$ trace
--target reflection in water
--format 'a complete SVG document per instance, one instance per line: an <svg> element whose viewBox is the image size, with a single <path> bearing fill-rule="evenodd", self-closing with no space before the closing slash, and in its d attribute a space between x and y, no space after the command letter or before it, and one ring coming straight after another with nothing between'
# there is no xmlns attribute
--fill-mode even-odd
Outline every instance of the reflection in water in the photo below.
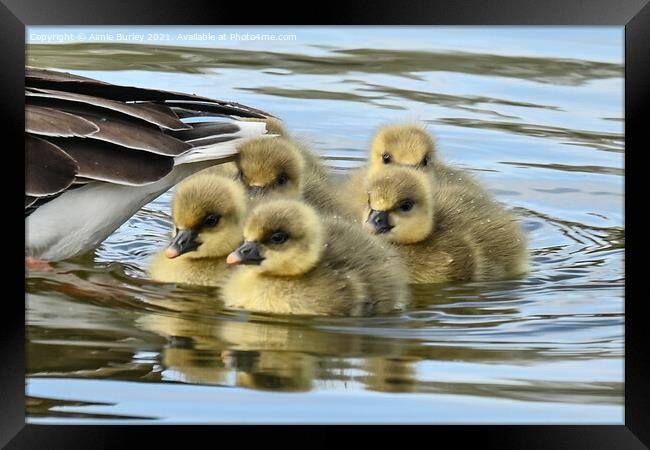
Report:
<svg viewBox="0 0 650 450"><path fill-rule="evenodd" d="M443 118L435 120L435 122L465 127L503 130L511 133L520 134L533 137L548 137L558 139L565 143L577 145L586 145L601 150L608 151L623 152L623 136L619 133L613 133L591 132L580 130L574 130L560 127L537 125L521 123L499 122L480 120L475 120L460 118ZM616 174L623 175L622 169L617 169ZM591 172L602 173L609 173L595 170Z"/></svg>
<svg viewBox="0 0 650 450"><path fill-rule="evenodd" d="M523 312L528 302L516 294L531 283L519 281L493 283L492 287L459 285L440 290L422 285L414 286L415 309L401 317L329 319L262 316L223 313L213 290L211 295L190 295L183 289L174 289L165 296L159 285L145 282L137 295L127 294L125 286L115 285L108 291L98 288L99 282L85 284L96 275L78 269L75 276L68 271L55 275L57 287L32 277L29 304L32 325L28 329L30 344L28 371L33 376L118 379L244 387L249 389L288 392L357 387L377 392L448 393L539 401L571 402L580 400L606 404L622 402L622 385L612 381L580 382L570 378L555 382L537 378L535 366L540 363L561 362L585 358L588 341L572 353L570 343L550 342L548 330L544 342L522 344L522 339L539 335L544 328L539 322L546 319L552 326L558 318L532 315ZM454 380L420 368L433 361L454 365L460 362L487 370L492 364L527 367L521 379L502 380L497 384ZM75 300L73 316L64 314L59 300L38 293L37 285L47 292L60 292ZM114 312L116 300L125 308L117 316ZM591 356L612 357L602 351ZM556 329L566 333L567 323ZM523 327L524 322L535 326L528 330ZM42 402L33 409L42 412ZM146 303L137 297L147 295ZM44 322L48 324L47 330L39 326ZM621 323L612 315L613 324Z"/></svg>
<svg viewBox="0 0 650 450"><path fill-rule="evenodd" d="M200 73L212 68L220 69L235 68L262 69L267 68L292 74L330 75L348 71L372 74L393 74L418 78L415 73L421 72L444 71L485 76L498 76L518 78L545 83L579 85L589 80L623 76L623 67L619 64L581 60L527 57L519 57L463 52L444 52L372 49L334 49L326 56L315 56L263 51L252 51L241 48L233 49L116 44L77 43L55 45L31 44L28 50L28 64L44 67L58 67L68 69L128 70L136 67L151 71ZM77 56L81 53L86 55L81 61Z"/></svg>
<svg viewBox="0 0 650 450"><path fill-rule="evenodd" d="M137 325L168 339L162 353L163 377L189 383L212 384L228 384L228 373L235 372L234 385L253 389L285 391L308 391L315 388L327 386L327 381L361 381L370 390L399 391L398 387L391 388L391 383L402 383L396 373L411 373L410 385L414 384L413 374L401 363L392 359L401 355L401 348L398 341L351 334L337 334L327 335L320 330L296 323L291 325L254 322L193 320L171 315L151 314L138 318ZM341 377L340 371L348 367L340 365L344 358L368 358L361 368L369 375L361 377Z"/></svg>
<svg viewBox="0 0 650 450"><path fill-rule="evenodd" d="M387 49L373 41L375 48L358 48L371 31L336 29L337 43L323 48L322 39L310 38L275 49L271 47L202 48L124 44L30 44L27 49L28 64L73 71L116 83L157 87L238 100L275 113L312 143L339 177L364 162L366 143L378 125L397 120L423 120L437 137L441 159L472 170L504 205L520 216L530 242L531 273L521 280L412 286L414 303L407 312L378 317L314 318L262 315L224 309L217 289L154 283L144 273L150 256L167 242L171 228L169 192L144 207L92 255L54 264L54 271L30 273L26 281L28 322L27 333L28 417L41 420L158 419L212 422L232 420L224 405L246 409L242 417L275 417L285 403L316 422L330 410L342 423L358 420L354 407L379 395L390 399L388 410L406 420L414 413L412 400L423 399L438 415L463 421L468 407L487 408L483 421L553 421L560 410L568 422L576 416L613 423L622 420L623 376L624 275L622 58L602 62L602 43L579 44L568 31L561 54L551 47L528 58L516 50L458 52L437 44L436 32L423 26L417 48ZM190 389L203 385L220 400L204 410ZM142 392L151 409L144 409L125 392ZM548 46L541 30L526 41ZM137 382L137 390L107 380ZM99 381L101 388L82 388L89 379ZM318 403L335 397L328 410ZM562 29L550 29L556 43ZM68 390L56 391L58 378ZM591 415L577 412L588 406Z"/></svg>
<svg viewBox="0 0 650 450"><path fill-rule="evenodd" d="M51 415L51 411L57 411L58 417L71 418L114 419L148 419L147 417L107 414L97 414L85 412L66 411L65 408L77 408L82 407L111 405L110 403L102 402L94 402L72 401L34 397L26 396L26 406L30 412L30 416L36 418L43 417L47 417Z"/></svg>

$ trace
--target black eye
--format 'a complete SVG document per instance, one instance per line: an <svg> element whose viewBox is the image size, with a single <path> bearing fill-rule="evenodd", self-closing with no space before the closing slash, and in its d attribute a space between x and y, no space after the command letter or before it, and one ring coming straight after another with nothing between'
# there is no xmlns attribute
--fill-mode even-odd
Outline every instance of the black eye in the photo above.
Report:
<svg viewBox="0 0 650 450"><path fill-rule="evenodd" d="M277 179L277 183L278 185L282 185L286 184L289 180L289 176L285 173L281 173Z"/></svg>
<svg viewBox="0 0 650 450"><path fill-rule="evenodd" d="M387 153L385 153L382 155L383 163L385 164L389 164L391 161L391 155Z"/></svg>
<svg viewBox="0 0 650 450"><path fill-rule="evenodd" d="M427 166L429 162L429 160L428 155L427 157L426 155L422 161L422 166Z"/></svg>
<svg viewBox="0 0 650 450"><path fill-rule="evenodd" d="M399 209L402 211L409 211L413 208L414 204L414 203L412 200L408 199L401 201L399 205Z"/></svg>
<svg viewBox="0 0 650 450"><path fill-rule="evenodd" d="M281 244L287 241L289 237L289 236L286 232L282 231L277 231L270 236L269 241L270 243L277 244Z"/></svg>
<svg viewBox="0 0 650 450"><path fill-rule="evenodd" d="M202 225L205 227L214 227L219 222L219 218L220 217L215 214L208 214L204 219Z"/></svg>

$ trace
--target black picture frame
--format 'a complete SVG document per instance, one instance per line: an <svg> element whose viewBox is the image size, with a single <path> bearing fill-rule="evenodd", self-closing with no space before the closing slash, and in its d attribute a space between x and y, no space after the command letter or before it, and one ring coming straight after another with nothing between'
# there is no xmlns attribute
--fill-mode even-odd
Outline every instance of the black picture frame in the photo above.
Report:
<svg viewBox="0 0 650 450"><path fill-rule="evenodd" d="M640 234L644 230L633 221L636 211L632 204L634 193L647 192L641 174L644 143L643 119L648 111L650 68L648 45L650 41L650 7L647 0L498 0L450 0L430 2L410 0L348 3L337 1L305 5L298 16L288 17L286 11L299 5L252 5L248 3L199 0L174 1L82 0L0 0L2 67L0 71L0 115L5 156L23 145L24 107L25 25L215 25L220 24L347 25L625 25L625 170L626 262L625 313L625 424L618 426L439 426L424 430L420 439L434 439L433 446L449 440L456 446L472 441L483 447L540 449L557 448L647 448L650 441L648 379L649 359L644 334L643 298L635 292L635 273L643 266L634 262L641 257ZM146 433L147 446L170 443L170 434L179 431L193 433L190 444L201 445L197 427L83 426L26 425L24 400L25 378L25 318L24 293L11 295L5 290L0 332L3 362L0 366L0 445L10 448L115 448L135 445L134 434ZM288 440L288 431L295 442L311 443L322 429L320 443L340 443L339 439L326 428L306 427L255 427L255 433L237 433L242 427L231 427L228 438L222 435L226 428L200 427L201 434L208 434L225 445L228 439L247 440L263 431L276 433L284 445ZM5 265L6 288L25 274L11 275L9 268L19 271L21 241L10 237L20 232L6 229L10 226L5 220L5 241L16 241L15 252L7 253L9 263ZM16 183L9 182L11 205L17 209L22 204ZM382 427L400 441L405 439L387 427ZM10 159L5 159L5 169L12 166ZM11 217L20 217L17 211Z"/></svg>

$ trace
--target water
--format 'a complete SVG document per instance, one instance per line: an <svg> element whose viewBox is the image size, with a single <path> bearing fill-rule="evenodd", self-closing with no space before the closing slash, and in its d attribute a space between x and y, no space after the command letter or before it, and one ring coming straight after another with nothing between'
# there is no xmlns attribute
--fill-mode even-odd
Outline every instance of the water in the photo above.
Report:
<svg viewBox="0 0 650 450"><path fill-rule="evenodd" d="M404 314L367 318L296 318L254 314L223 309L209 288L178 287L146 280L147 259L168 240L170 227L169 192L149 204L118 230L90 257L57 264L57 272L34 274L27 279L27 416L31 423L179 423L276 422L579 423L623 423L624 288L623 85L623 28L508 27L246 28L64 28L72 33L137 31L170 33L170 41L130 44L121 42L41 44L34 33L52 32L55 28L29 27L27 55L30 65L61 69L115 83L191 92L210 97L235 100L274 113L307 140L339 177L363 162L368 141L379 125L399 120L422 120L437 137L441 159L472 171L503 204L517 212L529 237L532 271L522 280L415 287L413 306ZM179 41L176 33L198 32L296 34L294 41Z"/></svg>

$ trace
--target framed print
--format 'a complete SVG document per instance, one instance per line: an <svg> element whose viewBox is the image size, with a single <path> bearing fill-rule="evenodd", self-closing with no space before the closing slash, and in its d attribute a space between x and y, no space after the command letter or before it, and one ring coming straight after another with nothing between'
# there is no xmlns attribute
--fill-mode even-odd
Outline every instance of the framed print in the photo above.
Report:
<svg viewBox="0 0 650 450"><path fill-rule="evenodd" d="M641 192L641 118L647 107L648 2L494 2L385 3L371 7L329 5L296 21L244 5L135 3L55 4L2 0L4 67L2 75L4 133L25 144L25 244L25 291L5 300L2 445L15 449L46 443L59 448L114 448L141 431L166 442L170 428L143 425L428 425L461 443L476 438L492 447L643 448L648 443L647 372L640 299L634 290L636 244L628 244L632 193ZM313 433L315 427L278 428L279 432Z"/></svg>

